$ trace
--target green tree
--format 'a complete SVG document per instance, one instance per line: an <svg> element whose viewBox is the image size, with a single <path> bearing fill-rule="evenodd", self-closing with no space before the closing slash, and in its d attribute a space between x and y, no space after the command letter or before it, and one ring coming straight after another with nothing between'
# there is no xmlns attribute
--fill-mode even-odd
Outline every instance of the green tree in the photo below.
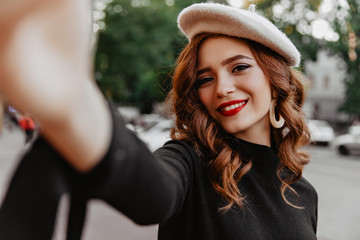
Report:
<svg viewBox="0 0 360 240"><path fill-rule="evenodd" d="M319 8L322 2L321 0L296 0L292 1L286 0L257 0L257 9L261 11L265 16L286 33L299 49L302 54L302 59L308 59L315 60L318 49L326 49L333 54L340 54L348 65L348 76L345 82L346 86L346 94L344 103L340 110L344 111L356 117L360 118L360 63L359 46L358 42L360 30L360 1L356 0L347 0L349 8L341 1L334 0L331 2L333 7L326 16L318 16ZM318 18L325 18L330 24L338 36L338 41L328 41L314 38L310 32L305 29L311 29L312 21ZM283 12L280 18L274 12L278 6L277 4L281 5ZM352 49L349 45L349 36L353 36L353 44Z"/></svg>
<svg viewBox="0 0 360 240"><path fill-rule="evenodd" d="M180 1L148 0L135 0L131 1L119 0L114 0L108 4L105 10L106 16L104 19L105 27L99 34L95 62L95 75L98 85L104 93L106 97L112 101L123 104L139 106L142 112L151 112L153 103L159 101L163 101L165 96L169 89L170 83L169 74L177 56L186 41L177 28L176 18L180 10L184 7L194 2L187 0Z"/></svg>
<svg viewBox="0 0 360 240"><path fill-rule="evenodd" d="M360 51L359 53L360 47L359 43L360 33L360 1L352 0L348 0L349 8L349 14L346 19L346 32L345 29L345 24L340 22L335 22L334 26L340 34L340 40L335 43L329 43L329 47L336 53L340 53L348 64L348 77L345 82L346 86L346 97L343 105L340 110L342 110L350 114L355 118L360 119Z"/></svg>
<svg viewBox="0 0 360 240"><path fill-rule="evenodd" d="M305 15L308 12L316 12L321 0L298 0L292 1L270 0L259 0L256 5L258 10L268 19L272 21L276 26L286 33L302 54L302 60L308 59L315 60L316 56L318 50L326 47L326 43L324 40L320 40L313 37L309 34L305 34L301 30L305 27L310 27L312 19L310 18L306 18ZM281 16L277 16L274 12L277 6L282 6L282 11Z"/></svg>
<svg viewBox="0 0 360 240"><path fill-rule="evenodd" d="M150 0L112 0L105 9L106 16L104 20L105 28L100 31L95 63L96 77L98 84L104 93L110 100L123 104L130 104L140 106L143 112L149 112L154 102L163 100L170 86L170 80L169 75L176 58L186 41L177 28L175 19L182 8L201 0ZM360 73L359 44L355 40L355 47L352 52L359 56L354 59L349 59L349 32L353 32L358 40L360 31L359 0L348 0L349 13L344 19L344 6L341 5L341 1L332 0L333 7L327 16L319 16L319 8L323 0L246 0L244 8L251 3L255 3L259 12L272 21L281 29L286 32L302 53L302 59L316 60L316 55L319 49L326 49L335 54L341 54L348 64L348 78L346 82L347 89L345 102L341 109L355 116L360 116ZM331 25L339 37L339 41L328 41L313 37L310 30L314 20L320 17L325 18ZM214 2L226 3L226 0L217 0ZM282 10L281 14L277 13L278 9Z"/></svg>

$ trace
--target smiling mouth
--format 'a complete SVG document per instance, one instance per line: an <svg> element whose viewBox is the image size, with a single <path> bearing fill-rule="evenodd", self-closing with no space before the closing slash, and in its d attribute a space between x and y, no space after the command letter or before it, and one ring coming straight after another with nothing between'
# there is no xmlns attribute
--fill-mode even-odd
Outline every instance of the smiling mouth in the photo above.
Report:
<svg viewBox="0 0 360 240"><path fill-rule="evenodd" d="M216 110L221 114L225 116L232 116L236 114L242 110L245 106L248 101L246 100L242 100L240 101L233 101L226 103L220 105Z"/></svg>

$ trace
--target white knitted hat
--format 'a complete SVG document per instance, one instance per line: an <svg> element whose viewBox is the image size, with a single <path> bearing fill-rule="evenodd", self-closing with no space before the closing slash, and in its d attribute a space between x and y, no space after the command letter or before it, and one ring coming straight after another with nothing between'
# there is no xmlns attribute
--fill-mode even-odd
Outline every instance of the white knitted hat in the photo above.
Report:
<svg viewBox="0 0 360 240"><path fill-rule="evenodd" d="M220 4L214 3L197 3L199 4L194 4L182 10L178 17L178 26L180 29L187 37L190 41L195 36L201 33L207 32L212 33L218 33L252 40L261 44L273 50L286 59L291 66L299 66L301 56L298 50L285 34L278 29L275 25L265 18L259 15L254 12Z"/></svg>

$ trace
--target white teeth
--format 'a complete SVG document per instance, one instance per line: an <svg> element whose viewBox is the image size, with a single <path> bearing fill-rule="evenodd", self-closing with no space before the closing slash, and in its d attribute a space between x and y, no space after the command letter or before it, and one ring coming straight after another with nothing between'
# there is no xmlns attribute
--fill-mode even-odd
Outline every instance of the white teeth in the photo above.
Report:
<svg viewBox="0 0 360 240"><path fill-rule="evenodd" d="M245 104L247 102L243 101L245 102L238 103L228 106L227 106L224 108L220 109L220 111L229 111L237 108Z"/></svg>

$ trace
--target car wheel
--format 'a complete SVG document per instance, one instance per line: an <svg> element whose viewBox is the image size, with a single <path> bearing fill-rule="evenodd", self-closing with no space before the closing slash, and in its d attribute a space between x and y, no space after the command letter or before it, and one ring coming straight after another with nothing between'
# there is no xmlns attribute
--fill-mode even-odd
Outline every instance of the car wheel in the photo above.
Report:
<svg viewBox="0 0 360 240"><path fill-rule="evenodd" d="M349 153L348 149L344 146L339 146L338 150L341 155L348 155Z"/></svg>

